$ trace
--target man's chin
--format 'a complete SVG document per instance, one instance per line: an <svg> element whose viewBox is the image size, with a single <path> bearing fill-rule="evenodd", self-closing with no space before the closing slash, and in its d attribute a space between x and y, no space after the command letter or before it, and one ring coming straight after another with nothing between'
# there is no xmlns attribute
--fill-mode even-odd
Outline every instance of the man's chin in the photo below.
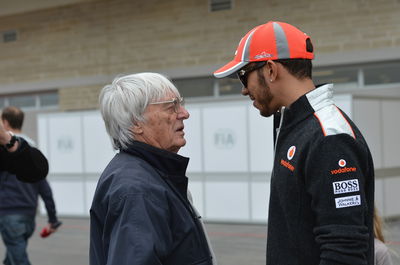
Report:
<svg viewBox="0 0 400 265"><path fill-rule="evenodd" d="M186 140L183 138L182 138L180 147L178 148L181 148L186 145Z"/></svg>
<svg viewBox="0 0 400 265"><path fill-rule="evenodd" d="M266 110L261 108L257 108L260 113L260 115L264 117L268 117L271 116L271 115L268 110Z"/></svg>
<svg viewBox="0 0 400 265"><path fill-rule="evenodd" d="M184 138L182 139L178 142L177 143L175 146L176 147L172 150L169 150L176 153L178 153L179 150L186 145L186 141Z"/></svg>

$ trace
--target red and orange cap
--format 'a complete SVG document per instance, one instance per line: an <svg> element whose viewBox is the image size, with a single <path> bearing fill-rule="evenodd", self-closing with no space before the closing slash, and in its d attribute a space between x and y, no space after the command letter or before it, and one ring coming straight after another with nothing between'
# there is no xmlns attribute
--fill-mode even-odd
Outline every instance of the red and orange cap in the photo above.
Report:
<svg viewBox="0 0 400 265"><path fill-rule="evenodd" d="M311 38L309 36L290 24L282 22L271 21L265 24L257 26L247 33L241 40L235 53L235 56L233 60L221 68L214 72L214 76L218 78L226 77L233 74L238 71L243 67L251 62L281 59L314 59L314 53L306 50L306 40Z"/></svg>

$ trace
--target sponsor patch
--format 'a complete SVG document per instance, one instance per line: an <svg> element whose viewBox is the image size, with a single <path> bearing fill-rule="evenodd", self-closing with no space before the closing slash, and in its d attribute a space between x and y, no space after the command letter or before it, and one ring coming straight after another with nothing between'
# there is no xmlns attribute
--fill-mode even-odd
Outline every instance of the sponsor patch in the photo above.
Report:
<svg viewBox="0 0 400 265"><path fill-rule="evenodd" d="M294 157L296 151L296 147L295 146L291 146L288 150L287 153L287 157L289 161Z"/></svg>
<svg viewBox="0 0 400 265"><path fill-rule="evenodd" d="M358 179L350 179L352 180L347 180L343 181L333 182L333 188L334 194L340 194L354 192L359 191L359 184Z"/></svg>
<svg viewBox="0 0 400 265"><path fill-rule="evenodd" d="M344 168L334 169L336 170L331 170L331 174L333 175L345 173L356 172L357 170L357 168L353 167L342 167Z"/></svg>
<svg viewBox="0 0 400 265"><path fill-rule="evenodd" d="M341 158L338 162L338 165L341 167L345 167L347 163L346 164L346 160L342 159Z"/></svg>
<svg viewBox="0 0 400 265"><path fill-rule="evenodd" d="M285 167L289 169L289 170L293 172L295 168L294 167L294 166L287 161L286 161L282 159L281 158L280 164Z"/></svg>
<svg viewBox="0 0 400 265"><path fill-rule="evenodd" d="M361 205L361 200L360 195L356 195L352 196L349 196L345 197L335 198L336 208L343 208L357 206Z"/></svg>

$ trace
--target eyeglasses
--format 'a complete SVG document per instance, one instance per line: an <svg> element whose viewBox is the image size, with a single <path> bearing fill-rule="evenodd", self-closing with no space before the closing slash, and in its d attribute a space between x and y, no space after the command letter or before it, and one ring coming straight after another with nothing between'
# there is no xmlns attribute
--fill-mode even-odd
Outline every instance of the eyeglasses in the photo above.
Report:
<svg viewBox="0 0 400 265"><path fill-rule="evenodd" d="M246 69L242 69L237 72L238 77L244 87L247 88L248 76L250 73L265 66L267 62L265 61L260 61L262 62L257 62L251 66Z"/></svg>
<svg viewBox="0 0 400 265"><path fill-rule="evenodd" d="M170 100L164 101L154 102L148 103L152 105L161 104L165 104L172 103L174 106L174 112L177 113L178 113L181 107L185 105L184 98L182 97L177 97Z"/></svg>

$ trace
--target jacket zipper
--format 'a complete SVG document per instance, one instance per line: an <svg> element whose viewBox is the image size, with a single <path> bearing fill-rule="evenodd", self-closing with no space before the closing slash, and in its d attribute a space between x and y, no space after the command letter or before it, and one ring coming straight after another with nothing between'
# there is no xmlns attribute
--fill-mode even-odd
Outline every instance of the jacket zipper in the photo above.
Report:
<svg viewBox="0 0 400 265"><path fill-rule="evenodd" d="M274 150L274 159L275 161L276 151L277 145L279 136L283 121L285 108L286 107L282 106L280 111L281 113L280 121L279 126L276 130L276 136Z"/></svg>
<svg viewBox="0 0 400 265"><path fill-rule="evenodd" d="M196 227L201 234L201 231L203 235L201 237L202 244L206 246L206 251L208 251L208 253L209 257L213 257L213 256L211 252L210 246L207 240L206 231L204 230L200 220L201 216L197 214L189 200L184 198L168 180L163 178L162 176L163 174L157 170L157 171L161 177L165 182L177 196L182 202L185 207L190 213L192 217Z"/></svg>

